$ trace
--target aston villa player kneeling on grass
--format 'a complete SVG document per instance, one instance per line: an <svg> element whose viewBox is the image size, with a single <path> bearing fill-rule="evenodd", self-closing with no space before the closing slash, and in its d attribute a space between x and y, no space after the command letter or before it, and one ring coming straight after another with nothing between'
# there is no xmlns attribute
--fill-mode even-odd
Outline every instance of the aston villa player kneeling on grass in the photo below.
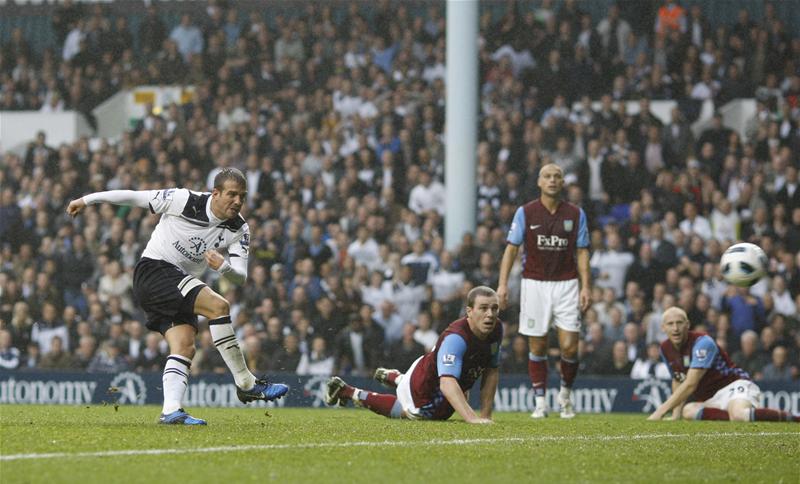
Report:
<svg viewBox="0 0 800 484"><path fill-rule="evenodd" d="M338 377L331 378L327 385L326 402L330 405L343 405L348 401L390 418L446 420L456 411L466 422L479 424L492 423L491 417L493 402L499 379L499 348L502 337L502 325L498 320L499 300L495 291L489 287L479 286L470 291L467 298L466 317L451 323L440 336L432 351L418 358L404 374L398 371L379 368L375 374L376 380L389 387L396 388L396 395L373 393L350 386ZM479 416L469 405L466 394L477 380L482 377L480 394L481 410Z"/></svg>
<svg viewBox="0 0 800 484"><path fill-rule="evenodd" d="M666 310L662 317L662 329L668 337L661 345L662 358L666 361L673 377L671 396L651 414L648 420L659 420L671 410L674 419L751 421L791 421L800 422L800 417L775 409L760 408L760 389L750 378L749 374L734 364L723 349L719 348L712 338L705 333L690 331L687 314L681 308L673 307Z"/></svg>

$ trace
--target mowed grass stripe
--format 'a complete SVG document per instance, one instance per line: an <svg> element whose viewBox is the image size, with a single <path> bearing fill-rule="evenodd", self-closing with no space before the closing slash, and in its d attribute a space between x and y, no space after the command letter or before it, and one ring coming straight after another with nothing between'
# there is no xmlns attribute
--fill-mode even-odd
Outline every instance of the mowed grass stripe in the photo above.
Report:
<svg viewBox="0 0 800 484"><path fill-rule="evenodd" d="M712 433L682 434L653 434L577 436L550 436L487 438L415 441L370 441L275 444L226 446L177 449L136 449L67 453L36 453L0 455L0 461L31 460L69 458L83 458L162 455L238 452L269 450L294 450L326 448L373 447L455 446L494 444L513 444L559 442L601 442L606 441L699 438L744 437L800 436L800 433L774 432L716 432Z"/></svg>

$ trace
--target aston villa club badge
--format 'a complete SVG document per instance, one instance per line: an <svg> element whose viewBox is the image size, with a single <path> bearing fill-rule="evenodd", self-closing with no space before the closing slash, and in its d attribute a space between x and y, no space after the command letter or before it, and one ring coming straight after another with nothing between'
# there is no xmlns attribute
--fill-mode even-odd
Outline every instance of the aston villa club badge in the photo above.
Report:
<svg viewBox="0 0 800 484"><path fill-rule="evenodd" d="M568 232L570 232L573 228L573 220L564 220L564 230Z"/></svg>

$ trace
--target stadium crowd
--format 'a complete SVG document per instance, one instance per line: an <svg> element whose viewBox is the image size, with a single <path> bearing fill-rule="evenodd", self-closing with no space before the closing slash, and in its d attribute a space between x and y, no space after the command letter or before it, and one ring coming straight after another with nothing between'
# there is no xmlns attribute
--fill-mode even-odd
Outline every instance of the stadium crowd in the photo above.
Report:
<svg viewBox="0 0 800 484"><path fill-rule="evenodd" d="M443 244L445 20L443 3L416 10L397 2L310 4L291 18L238 9L235 3L210 2L202 14L182 16L178 25L167 26L152 2L135 36L125 16L110 17L100 3L90 7L65 1L53 17L58 45L36 53L17 28L0 53L0 110L80 111L91 117L91 109L118 90L145 84L191 84L196 96L185 105L149 106L147 115L119 140L81 139L70 145L50 146L41 132L22 157L7 151L0 162L0 362L3 368L84 368L90 371L161 370L166 354L161 336L147 332L131 294L131 272L158 218L140 209L94 206L74 221L64 214L68 201L91 191L183 187L206 192L219 167L238 166L249 179L249 199L243 212L252 233L248 283L237 288L209 273L208 279L232 304L232 315L250 367L261 372L368 374L378 365L405 368L435 342L439 331L462 313L464 296L475 284L497 287L499 262L515 207L537 196L536 178L541 165L554 161L566 171L567 199L586 209L592 234L593 305L585 315L580 351L581 374L669 376L658 358L660 312L674 304L686 310L694 327L707 331L756 379L800 379L800 127L800 38L792 37L770 2L760 20L742 10L735 24L712 28L700 3L687 9L672 1L652 10L647 2L626 2L597 19L582 11L577 1L506 4L498 16L488 9L480 16L480 119L478 153L478 226L454 251ZM719 258L726 247L738 239L759 244L770 257L769 275L750 289L729 288L720 277ZM723 125L721 114L696 138L690 128L706 99L720 107L735 98L757 98L757 114L747 123L746 138ZM518 305L501 314L506 326L502 372L527 373L528 347L517 331ZM224 372L226 367L204 328L192 372ZM677 101L668 124L651 114L650 100ZM511 278L511 302L518 302L519 266ZM626 113L624 100L639 100L639 113Z"/></svg>

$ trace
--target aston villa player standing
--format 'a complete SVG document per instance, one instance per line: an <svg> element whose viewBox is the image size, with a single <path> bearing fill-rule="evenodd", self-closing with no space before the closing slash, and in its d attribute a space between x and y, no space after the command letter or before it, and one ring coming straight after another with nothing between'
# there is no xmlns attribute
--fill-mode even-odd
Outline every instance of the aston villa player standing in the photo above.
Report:
<svg viewBox="0 0 800 484"><path fill-rule="evenodd" d="M725 351L718 347L714 340L705 333L689 331L690 322L684 310L674 307L666 310L662 317L662 329L668 337L661 345L661 353L673 376L672 395L649 416L648 420L659 420L671 410L674 421L682 418L690 420L781 421L800 421L800 417L775 409L760 408L760 389L750 378L748 373L734 364Z"/></svg>
<svg viewBox="0 0 800 484"><path fill-rule="evenodd" d="M518 208L513 219L500 269L498 291L501 307L506 307L508 298L508 277L521 245L524 245L522 282L520 301L519 332L529 338L529 372L535 395L536 405L531 418L546 418L548 411L545 398L547 373L547 333L551 324L557 326L561 356L561 386L558 398L561 418L571 418L575 416L571 396L571 390L578 368L577 354L580 326L580 312L589 308L591 289L589 258L589 240L586 216L582 209L561 199L564 182L563 170L557 164L547 164L541 168L538 179L541 197Z"/></svg>

